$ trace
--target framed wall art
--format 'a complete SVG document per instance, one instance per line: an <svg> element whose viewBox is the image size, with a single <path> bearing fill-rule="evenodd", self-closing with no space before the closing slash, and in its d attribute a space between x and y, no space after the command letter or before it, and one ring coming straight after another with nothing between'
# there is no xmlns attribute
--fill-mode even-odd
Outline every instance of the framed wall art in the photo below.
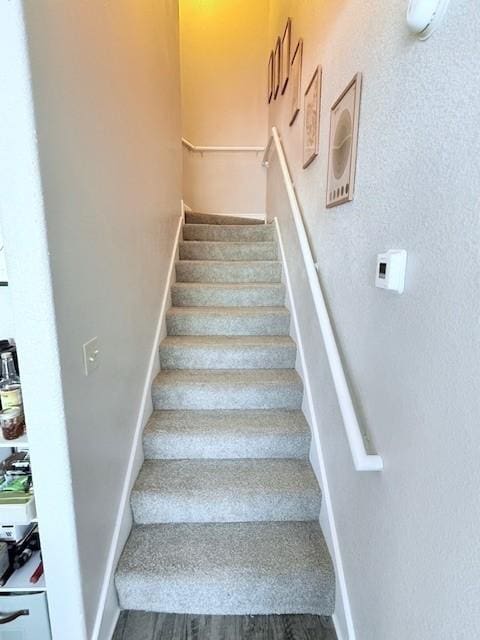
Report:
<svg viewBox="0 0 480 640"><path fill-rule="evenodd" d="M320 113L321 95L321 81L322 71L319 65L316 69L305 92L304 103L304 121L303 144L303 169L309 166L318 154Z"/></svg>
<svg viewBox="0 0 480 640"><path fill-rule="evenodd" d="M281 92L283 95L288 85L290 72L291 50L291 24L292 26L291 18L288 18L282 39L281 48Z"/></svg>
<svg viewBox="0 0 480 640"><path fill-rule="evenodd" d="M361 73L357 73L333 105L331 109L327 185L326 207L332 207L352 200L354 195L358 133L362 78Z"/></svg>
<svg viewBox="0 0 480 640"><path fill-rule="evenodd" d="M274 59L274 79L273 94L275 100L278 95L280 87L281 63L281 40L278 36L275 48Z"/></svg>
<svg viewBox="0 0 480 640"><path fill-rule="evenodd" d="M289 124L292 126L300 110L301 100L302 61L303 53L303 40L300 39L295 50L291 64L291 69L290 73L291 79L291 90L290 88L291 101L290 120Z"/></svg>
<svg viewBox="0 0 480 640"><path fill-rule="evenodd" d="M271 51L268 64L268 75L267 102L270 103L272 99L273 95L274 73L274 55L273 51Z"/></svg>

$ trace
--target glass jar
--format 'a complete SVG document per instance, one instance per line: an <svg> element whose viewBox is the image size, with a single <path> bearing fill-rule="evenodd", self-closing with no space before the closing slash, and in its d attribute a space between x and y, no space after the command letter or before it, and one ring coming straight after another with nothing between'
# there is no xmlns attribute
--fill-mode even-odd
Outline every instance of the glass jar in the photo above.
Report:
<svg viewBox="0 0 480 640"><path fill-rule="evenodd" d="M2 434L5 440L15 440L24 434L25 430L25 422L23 412L20 407L14 407L0 411L0 427L2 431Z"/></svg>

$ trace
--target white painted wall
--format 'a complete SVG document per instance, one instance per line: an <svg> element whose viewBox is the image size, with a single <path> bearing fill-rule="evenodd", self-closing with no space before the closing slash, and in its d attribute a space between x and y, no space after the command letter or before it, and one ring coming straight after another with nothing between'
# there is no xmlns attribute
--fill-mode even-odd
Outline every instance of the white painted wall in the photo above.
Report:
<svg viewBox="0 0 480 640"><path fill-rule="evenodd" d="M15 334L13 316L13 310L11 300L11 294L8 286L0 286L0 339L11 339ZM8 281L8 274L6 270L6 266L3 235L0 227L0 281Z"/></svg>
<svg viewBox="0 0 480 640"><path fill-rule="evenodd" d="M196 146L262 146L265 142L267 126L267 111L265 81L265 61L267 57L268 0L245 2L241 0L210 0L206 3L195 0L180 0L180 19L182 83L182 124L183 136ZM183 150L184 176L183 189L185 202L195 210L212 213L265 213L265 176L260 166L258 154L252 153L206 153L202 155Z"/></svg>
<svg viewBox="0 0 480 640"><path fill-rule="evenodd" d="M271 5L270 42L282 31L287 15L293 18L293 38L304 37L304 89L317 63L324 66L319 158L306 170L301 170L303 110L292 128L288 126L288 95L270 108L270 125L276 124L281 133L353 393L373 448L383 456L386 470L378 474L354 471L319 331L304 281L298 247L276 161L268 173L268 216L279 215L306 351L355 627L357 640L416 640L478 637L479 628L480 558L476 541L480 518L477 505L480 398L476 387L480 372L479 195L480 159L471 151L479 147L479 97L480 9L470 0L452 3L443 26L429 41L419 42L407 33L404 20L406 1L396 0L387 5L376 0L313 3L278 0ZM325 201L330 106L357 70L364 72L356 193L354 202L327 211ZM406 292L401 297L373 287L376 254L389 248L403 248L409 252Z"/></svg>
<svg viewBox="0 0 480 640"><path fill-rule="evenodd" d="M57 508L38 505L43 529L50 540L53 527L66 524L64 545L71 546L73 574L57 582L60 569L46 574L48 587L55 584L56 594L78 612L57 623L55 639L90 639L101 600L101 592L154 339L180 207L181 190L180 101L178 5L175 0L118 0L114 3L59 2L23 3L31 68L35 123L29 123L28 147L12 133L12 143L24 145L10 159L24 161L24 174L18 176L16 197L2 211L2 226L5 232L15 309L24 312L29 302L34 306L18 326L18 340L33 439L39 452L40 435L44 442L42 453L52 444L51 456L61 453L65 458L59 477ZM82 344L97 335L100 347L100 368L88 378L83 373ZM36 454L41 485L55 471L52 461ZM26 103L30 89L25 67L21 76ZM41 183L35 171L35 134L37 138ZM115 615L114 600L108 599L109 615ZM24 195L31 186L33 208ZM20 12L20 3L6 3ZM56 566L51 555L45 566ZM75 584L82 590L76 602ZM60 555L56 562L71 565ZM49 296L51 279L54 307ZM56 357L57 341L61 378Z"/></svg>
<svg viewBox="0 0 480 640"><path fill-rule="evenodd" d="M3 134L0 138L0 215L9 273L8 306L14 316L15 335L22 372L22 387L35 483L36 500L52 630L55 639L86 640L86 632L73 499L70 457L68 450L57 335L55 321L42 189L41 185L22 3L16 0L0 4L0 119Z"/></svg>

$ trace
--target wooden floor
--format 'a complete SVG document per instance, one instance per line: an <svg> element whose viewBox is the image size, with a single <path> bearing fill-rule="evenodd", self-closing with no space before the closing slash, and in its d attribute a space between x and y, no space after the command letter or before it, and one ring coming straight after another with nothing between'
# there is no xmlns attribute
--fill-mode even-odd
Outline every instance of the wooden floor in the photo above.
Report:
<svg viewBox="0 0 480 640"><path fill-rule="evenodd" d="M336 635L330 620L310 615L231 616L214 616L159 614L135 611L123 611L120 616L116 630L112 640L336 640Z"/></svg>

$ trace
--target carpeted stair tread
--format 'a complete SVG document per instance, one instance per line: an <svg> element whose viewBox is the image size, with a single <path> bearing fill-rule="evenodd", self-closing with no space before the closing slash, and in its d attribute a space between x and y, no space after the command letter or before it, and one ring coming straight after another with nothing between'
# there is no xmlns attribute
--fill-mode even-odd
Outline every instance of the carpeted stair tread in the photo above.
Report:
<svg viewBox="0 0 480 640"><path fill-rule="evenodd" d="M245 283L254 282L259 283L276 282L280 282L282 270L280 262L275 260L265 261L222 261L200 260L182 260L176 263L176 272L177 282L206 282L229 283Z"/></svg>
<svg viewBox="0 0 480 640"><path fill-rule="evenodd" d="M274 241L274 229L273 225L219 225L197 224L188 224L183 227L183 240L200 241L242 242Z"/></svg>
<svg viewBox="0 0 480 640"><path fill-rule="evenodd" d="M302 411L274 410L255 410L231 411L227 410L187 411L169 410L171 411L155 411L146 426L143 437L145 459L157 459L218 458L223 459L246 458L307 458L311 439L309 428Z"/></svg>
<svg viewBox="0 0 480 640"><path fill-rule="evenodd" d="M286 307L171 307L166 314L167 331L169 335L288 335L290 320L290 315Z"/></svg>
<svg viewBox="0 0 480 640"><path fill-rule="evenodd" d="M292 459L252 459L215 460L145 460L132 492L132 506L135 523L142 524L186 522L240 522L263 521L315 521L319 518L321 500L319 487L308 460Z"/></svg>
<svg viewBox="0 0 480 640"><path fill-rule="evenodd" d="M297 409L301 407L303 388L301 380L295 369L257 369L251 370L212 369L208 370L169 370L161 371L154 380L152 390L154 409L188 409L192 410L211 409Z"/></svg>
<svg viewBox="0 0 480 640"><path fill-rule="evenodd" d="M241 614L305 613L327 615L333 612L335 599L334 572L327 548L318 523L305 522L160 524L137 526L133 528L120 560L116 576L116 583L121 608L167 612L232 615Z"/></svg>
<svg viewBox="0 0 480 640"><path fill-rule="evenodd" d="M281 283L248 283L236 284L214 283L177 283L171 286L172 305L177 306L185 306L189 307L200 306L217 306L227 307L250 306L284 306L285 292L285 286Z"/></svg>
<svg viewBox="0 0 480 640"><path fill-rule="evenodd" d="M296 346L292 339L288 336L167 336L160 345L160 361L161 369L224 369L281 368L293 368L295 364Z"/></svg>
<svg viewBox="0 0 480 640"><path fill-rule="evenodd" d="M256 260L265 261L277 260L277 246L275 242L266 241L250 242L241 242L201 241L190 240L179 243L179 256L181 260L240 261L252 261Z"/></svg>
<svg viewBox="0 0 480 640"><path fill-rule="evenodd" d="M188 224L210 224L233 225L261 225L265 224L263 219L258 218L242 217L238 216L217 214L210 214L195 212L185 212L185 222Z"/></svg>

